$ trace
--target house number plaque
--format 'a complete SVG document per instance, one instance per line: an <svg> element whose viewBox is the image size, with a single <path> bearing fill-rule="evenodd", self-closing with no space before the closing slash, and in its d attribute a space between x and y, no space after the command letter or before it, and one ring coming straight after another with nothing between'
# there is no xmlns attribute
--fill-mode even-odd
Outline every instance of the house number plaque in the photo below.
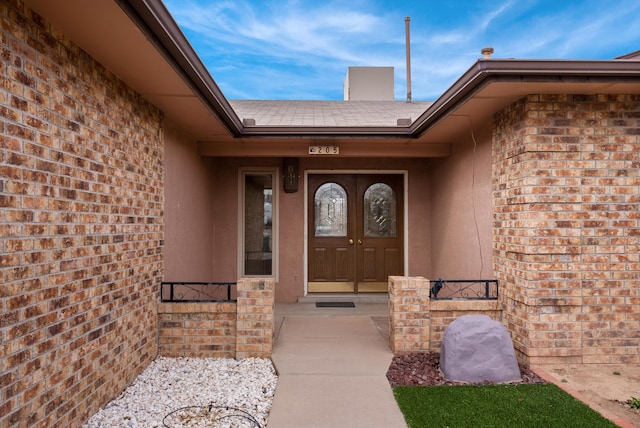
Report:
<svg viewBox="0 0 640 428"><path fill-rule="evenodd" d="M309 148L309 155L339 155L339 146L335 145L310 145Z"/></svg>

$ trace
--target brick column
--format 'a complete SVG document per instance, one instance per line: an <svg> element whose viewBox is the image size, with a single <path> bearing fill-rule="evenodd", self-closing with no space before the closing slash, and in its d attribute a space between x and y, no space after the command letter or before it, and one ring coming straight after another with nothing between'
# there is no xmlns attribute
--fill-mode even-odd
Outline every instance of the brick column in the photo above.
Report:
<svg viewBox="0 0 640 428"><path fill-rule="evenodd" d="M261 358L270 358L272 353L274 332L274 288L275 282L273 278L241 278L237 284L237 317L236 358L256 357Z"/></svg>
<svg viewBox="0 0 640 428"><path fill-rule="evenodd" d="M640 260L637 253L640 246L640 199L638 195L640 155L640 95L559 95L529 95L496 114L493 141L494 269L501 286L503 320L511 332L516 349L524 361L534 365L560 363L640 363L637 325L640 308Z"/></svg>
<svg viewBox="0 0 640 428"><path fill-rule="evenodd" d="M390 341L390 345L393 353L397 354L413 352L428 352L430 343L429 337L430 333L429 293L430 281L421 277L408 277L390 276L389 281Z"/></svg>

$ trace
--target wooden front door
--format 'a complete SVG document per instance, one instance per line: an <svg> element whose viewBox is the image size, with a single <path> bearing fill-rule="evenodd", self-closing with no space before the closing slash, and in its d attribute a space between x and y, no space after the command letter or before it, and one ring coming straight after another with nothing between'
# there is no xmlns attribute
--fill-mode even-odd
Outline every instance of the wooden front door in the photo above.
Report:
<svg viewBox="0 0 640 428"><path fill-rule="evenodd" d="M331 175L309 175L309 207L308 292L388 292L388 275L403 275L403 179L401 175L368 174L356 175L339 174Z"/></svg>

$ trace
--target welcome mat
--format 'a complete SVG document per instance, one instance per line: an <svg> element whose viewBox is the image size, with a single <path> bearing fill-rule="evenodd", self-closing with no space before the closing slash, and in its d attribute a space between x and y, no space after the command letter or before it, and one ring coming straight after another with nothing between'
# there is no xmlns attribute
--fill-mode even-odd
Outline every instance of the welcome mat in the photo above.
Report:
<svg viewBox="0 0 640 428"><path fill-rule="evenodd" d="M351 307L355 308L355 306L354 302L316 302L316 307L320 308L335 307L339 307L341 308L346 307Z"/></svg>

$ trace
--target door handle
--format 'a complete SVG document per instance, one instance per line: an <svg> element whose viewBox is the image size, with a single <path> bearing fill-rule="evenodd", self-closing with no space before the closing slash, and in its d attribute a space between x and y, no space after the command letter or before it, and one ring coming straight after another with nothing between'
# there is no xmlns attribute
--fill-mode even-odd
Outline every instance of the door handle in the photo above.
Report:
<svg viewBox="0 0 640 428"><path fill-rule="evenodd" d="M362 245L363 243L364 242L360 239L357 240L359 241L357 241L359 245Z"/></svg>
<svg viewBox="0 0 640 428"><path fill-rule="evenodd" d="M354 240L353 239L349 239L349 244L352 245L354 244Z"/></svg>

